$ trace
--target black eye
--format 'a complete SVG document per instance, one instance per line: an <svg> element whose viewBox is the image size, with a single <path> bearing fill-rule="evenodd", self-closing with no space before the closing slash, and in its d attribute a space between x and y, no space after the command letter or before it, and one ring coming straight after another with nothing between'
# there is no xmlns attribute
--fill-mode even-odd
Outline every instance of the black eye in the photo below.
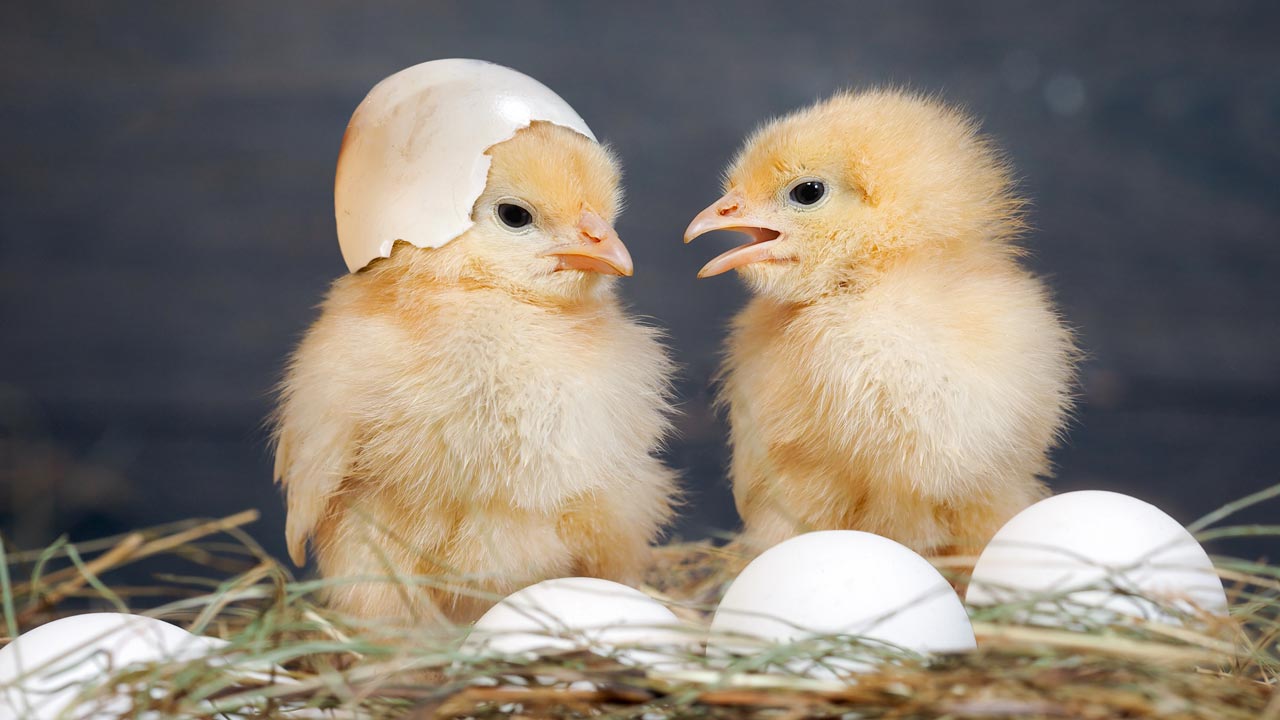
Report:
<svg viewBox="0 0 1280 720"><path fill-rule="evenodd" d="M805 206L812 205L821 200L825 193L825 185L819 181L806 181L800 183L793 187L790 193L790 197L795 203Z"/></svg>
<svg viewBox="0 0 1280 720"><path fill-rule="evenodd" d="M497 206L496 213L503 224L510 228L515 229L523 228L532 222L532 216L529 210L519 205L512 203L502 203Z"/></svg>

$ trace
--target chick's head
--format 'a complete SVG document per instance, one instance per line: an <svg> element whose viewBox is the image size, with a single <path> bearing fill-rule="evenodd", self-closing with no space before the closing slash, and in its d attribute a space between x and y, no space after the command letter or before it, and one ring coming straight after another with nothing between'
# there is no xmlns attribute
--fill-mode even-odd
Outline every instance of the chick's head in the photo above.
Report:
<svg viewBox="0 0 1280 720"><path fill-rule="evenodd" d="M746 143L726 174L725 195L697 216L686 231L685 242L711 230L732 230L750 235L752 241L714 258L698 273L701 278L737 269L752 289L787 301L804 302L857 285L863 274L906 253L944 248L955 243L987 243L1006 247L1020 229L1020 201L1013 193L1008 167L968 116L935 100L898 90L875 90L858 93L844 93L764 125Z"/></svg>
<svg viewBox="0 0 1280 720"><path fill-rule="evenodd" d="M621 205L620 174L617 161L606 148L571 130L545 122L536 122L488 150L491 160L486 188L473 207L473 227L445 247L456 260L455 274L466 280L500 288L550 303L577 300L608 285L610 277L632 275L632 262L628 252L611 225Z"/></svg>

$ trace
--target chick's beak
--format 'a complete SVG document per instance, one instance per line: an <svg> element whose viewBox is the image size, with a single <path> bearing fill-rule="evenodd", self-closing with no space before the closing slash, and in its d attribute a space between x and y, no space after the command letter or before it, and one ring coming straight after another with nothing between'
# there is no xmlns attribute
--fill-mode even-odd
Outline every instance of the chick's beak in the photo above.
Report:
<svg viewBox="0 0 1280 720"><path fill-rule="evenodd" d="M717 230L727 230L739 232L749 235L753 241L727 251L708 262L698 273L699 278L711 277L752 263L776 259L771 252L781 236L780 231L768 227L766 222L754 216L745 209L745 199L736 189L727 193L696 216L685 231L684 242L688 243L705 233Z"/></svg>
<svg viewBox="0 0 1280 720"><path fill-rule="evenodd" d="M579 242L559 245L543 254L558 259L556 271L573 269L610 275L629 276L633 275L633 263L628 251L610 224L593 211L584 209L576 226L579 233Z"/></svg>

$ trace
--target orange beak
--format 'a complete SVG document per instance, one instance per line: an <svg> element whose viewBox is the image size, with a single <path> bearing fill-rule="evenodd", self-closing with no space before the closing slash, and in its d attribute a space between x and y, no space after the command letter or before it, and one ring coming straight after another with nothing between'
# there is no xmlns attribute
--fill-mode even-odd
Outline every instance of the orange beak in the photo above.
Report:
<svg viewBox="0 0 1280 720"><path fill-rule="evenodd" d="M591 210L583 210L577 225L581 242L558 245L542 255L558 258L557 271L571 269L617 276L632 276L634 265L627 249L609 223Z"/></svg>
<svg viewBox="0 0 1280 720"><path fill-rule="evenodd" d="M781 237L781 232L768 227L764 222L744 210L745 199L736 189L729 192L697 215L685 231L684 242L688 243L705 233L717 230L726 230L740 232L748 235L753 239L750 243L731 249L708 262L698 273L699 278L711 277L752 263L776 259L771 252Z"/></svg>

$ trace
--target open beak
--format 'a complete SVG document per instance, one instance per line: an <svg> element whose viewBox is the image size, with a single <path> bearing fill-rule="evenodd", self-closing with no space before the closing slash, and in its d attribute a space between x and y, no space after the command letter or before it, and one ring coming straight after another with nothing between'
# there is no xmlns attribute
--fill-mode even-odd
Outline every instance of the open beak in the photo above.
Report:
<svg viewBox="0 0 1280 720"><path fill-rule="evenodd" d="M608 222L591 210L584 210L578 222L579 242L558 245L542 255L558 258L557 271L571 269L617 276L632 276L634 265L627 249Z"/></svg>
<svg viewBox="0 0 1280 720"><path fill-rule="evenodd" d="M771 228L765 223L744 210L745 200L739 192L735 190L729 192L697 215L685 231L684 242L688 243L705 233L717 230L726 230L744 233L751 237L752 241L721 254L702 267L697 276L703 278L714 276L752 263L776 259L772 254L773 247L780 241L781 232Z"/></svg>

